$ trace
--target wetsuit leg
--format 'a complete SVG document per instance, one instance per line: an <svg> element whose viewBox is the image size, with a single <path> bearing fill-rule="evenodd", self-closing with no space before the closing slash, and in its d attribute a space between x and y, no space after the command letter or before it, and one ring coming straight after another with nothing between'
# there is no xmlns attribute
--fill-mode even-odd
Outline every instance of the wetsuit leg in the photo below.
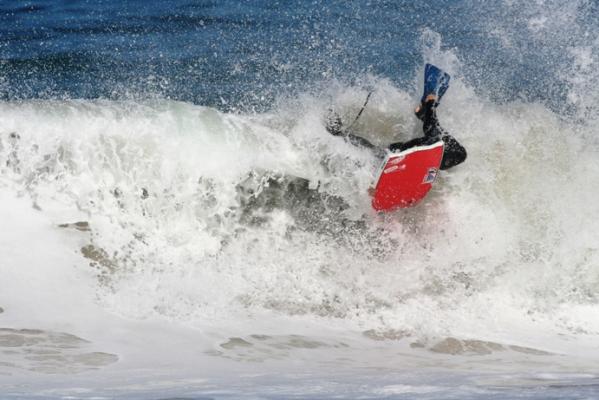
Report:
<svg viewBox="0 0 599 400"><path fill-rule="evenodd" d="M424 105L423 131L426 137L433 137L440 138L445 142L444 151L440 169L444 170L464 162L467 156L467 153L464 147L452 136L441 127L436 114L436 108L433 101L430 101Z"/></svg>
<svg viewBox="0 0 599 400"><path fill-rule="evenodd" d="M440 140L443 140L445 144L443 157L440 168L442 170L450 168L461 163L466 159L467 155L465 148L454 138L445 131L440 125L436 113L436 105L434 101L429 101L421 106L420 110L417 114L418 118L423 121L423 130L424 136L405 142L399 142L393 143L387 148L392 152L400 152L416 146L424 146L431 145ZM386 154L385 150L374 145L366 139L348 132L343 128L340 117L335 113L331 111L326 128L332 135L341 136L347 141L353 145L369 149L379 158L384 158Z"/></svg>
<svg viewBox="0 0 599 400"><path fill-rule="evenodd" d="M442 140L445 142L443 158L441 164L440 169L444 170L452 167L464 162L467 157L467 153L465 148L453 137L448 134L442 137Z"/></svg>
<svg viewBox="0 0 599 400"><path fill-rule="evenodd" d="M413 139L406 142L399 142L393 143L388 147L393 152L403 151L413 147L430 145L440 140L442 135L444 132L438 122L435 111L434 101L429 101L421 106L421 108L417 114L417 117L423 121L423 128L424 136Z"/></svg>
<svg viewBox="0 0 599 400"><path fill-rule="evenodd" d="M392 151L402 151L415 146L431 145L439 140L444 140L444 152L441 164L440 169L445 170L461 163L466 159L467 153L464 147L453 137L449 134L441 127L436 114L436 105L434 101L430 101L421 105L420 110L416 113L417 117L423 121L423 129L424 137L416 138L404 143L399 142L391 144L388 148Z"/></svg>

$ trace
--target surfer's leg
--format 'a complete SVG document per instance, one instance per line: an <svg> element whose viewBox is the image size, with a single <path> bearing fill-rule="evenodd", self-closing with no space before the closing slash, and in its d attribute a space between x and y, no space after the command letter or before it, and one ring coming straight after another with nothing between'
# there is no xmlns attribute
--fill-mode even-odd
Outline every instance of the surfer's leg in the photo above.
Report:
<svg viewBox="0 0 599 400"><path fill-rule="evenodd" d="M420 105L415 111L416 116L423 121L423 132L426 137L435 137L442 136L447 134L443 129L440 124L438 118L436 114L436 107L437 105L435 96L428 96L425 102Z"/></svg>
<svg viewBox="0 0 599 400"><path fill-rule="evenodd" d="M418 106L415 111L416 116L423 121L423 128L424 136L413 139L406 142L399 142L393 143L389 146L389 150L393 152L398 152L406 150L413 147L430 145L440 140L443 134L445 134L438 121L435 110L437 97L434 95L430 95L426 97L425 101Z"/></svg>
<svg viewBox="0 0 599 400"><path fill-rule="evenodd" d="M348 132L345 136L345 140L354 145L358 147L362 147L370 149L372 149L376 148L376 146L366 139L360 136L355 135Z"/></svg>
<svg viewBox="0 0 599 400"><path fill-rule="evenodd" d="M441 164L440 169L444 170L452 167L462 163L467 158L467 154L466 150L455 138L448 134L442 135L442 139L445 143L444 148L443 158Z"/></svg>

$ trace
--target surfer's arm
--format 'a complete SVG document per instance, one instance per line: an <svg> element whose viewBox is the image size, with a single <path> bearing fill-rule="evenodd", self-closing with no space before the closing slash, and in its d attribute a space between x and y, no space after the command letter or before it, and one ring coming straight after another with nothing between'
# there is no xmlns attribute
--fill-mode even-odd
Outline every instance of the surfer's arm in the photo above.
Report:
<svg viewBox="0 0 599 400"><path fill-rule="evenodd" d="M431 137L423 136L425 137L420 137L412 139L406 142L396 142L389 145L388 148L391 152L400 152L414 147L431 145L440 139L436 137Z"/></svg>
<svg viewBox="0 0 599 400"><path fill-rule="evenodd" d="M325 127L329 133L335 136L341 136L348 142L355 146L369 149L375 152L376 155L379 156L384 157L384 154L381 155L382 150L376 146L366 139L362 137L349 132L343 125L340 116L333 111L330 111L326 121Z"/></svg>

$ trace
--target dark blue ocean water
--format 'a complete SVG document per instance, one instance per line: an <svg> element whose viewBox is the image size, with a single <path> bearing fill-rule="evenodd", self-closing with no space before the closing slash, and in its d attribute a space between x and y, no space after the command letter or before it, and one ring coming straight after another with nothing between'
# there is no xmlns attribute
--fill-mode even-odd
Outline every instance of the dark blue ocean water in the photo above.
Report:
<svg viewBox="0 0 599 400"><path fill-rule="evenodd" d="M424 30L440 34L442 50L450 50L459 60L460 72L473 87L498 100L537 98L555 105L563 102L568 84L562 77L572 63L567 48L591 45L597 25L597 2L571 2L567 7L560 2L486 2L471 0L381 1L301 0L197 0L148 1L138 0L41 0L33 1L3 0L0 4L0 99L51 98L169 98L227 109L236 108L268 108L277 97L307 90L314 91L332 81L359 85L368 74L387 78L401 86L410 85L425 63L422 37Z"/></svg>

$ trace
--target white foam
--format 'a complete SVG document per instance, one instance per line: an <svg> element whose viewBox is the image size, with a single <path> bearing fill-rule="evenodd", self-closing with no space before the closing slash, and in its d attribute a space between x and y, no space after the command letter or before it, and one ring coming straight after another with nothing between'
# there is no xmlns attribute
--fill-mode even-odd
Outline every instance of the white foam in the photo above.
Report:
<svg viewBox="0 0 599 400"><path fill-rule="evenodd" d="M567 120L540 104L515 102L498 105L478 96L459 75L460 62L450 54L440 54L436 60L453 73L451 92L439 111L442 124L466 146L469 156L466 163L440 175L430 196L418 208L380 217L372 212L366 193L379 162L370 154L326 133L322 121L325 101L306 95L265 115L239 115L179 102L39 101L0 104L0 201L2 205L0 305L3 327L47 329L75 334L120 357L118 368L139 367L153 362L157 371L172 364L192 368L214 362L213 350L222 358L289 357L279 349L290 344L252 345L251 349L223 351L221 344L253 334L280 335L301 334L327 344L317 352L326 362L350 354L370 365L396 369L401 362L384 357L396 344L377 345L355 333L370 329L408 332L412 344L450 336L532 348L568 356L548 363L559 369L592 370L599 356L595 338L599 335L597 298L599 249L595 240L599 222L597 145L590 124ZM411 110L411 96L388 81L371 78L377 90L356 129L381 145L412 137L420 127ZM280 178L305 177L316 198L328 195L341 199L348 209L339 213L330 198L320 207L302 209L301 202L261 208L247 206L253 197L239 188L242 183L258 194L286 181ZM352 87L334 86L332 90L345 120L355 115L367 93ZM427 393L437 386L388 385L376 394ZM450 360L425 357L401 341L402 355L423 366ZM81 247L92 244L107 262L94 271L81 253ZM58 228L58 224L89 221L90 233ZM582 69L594 61L583 51L577 53ZM439 39L431 32L431 54L440 53ZM297 349L290 357L303 360L318 358ZM273 204L292 189L270 193ZM341 341L352 346L337 353ZM175 338L178 344L160 349Z"/></svg>

